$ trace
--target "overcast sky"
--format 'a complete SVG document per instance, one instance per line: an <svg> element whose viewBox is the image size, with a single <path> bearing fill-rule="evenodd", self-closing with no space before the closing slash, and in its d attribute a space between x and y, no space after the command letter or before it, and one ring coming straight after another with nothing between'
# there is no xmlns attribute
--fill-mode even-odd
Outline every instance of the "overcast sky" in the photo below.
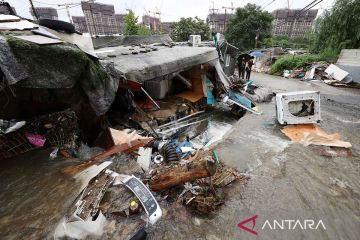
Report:
<svg viewBox="0 0 360 240"><path fill-rule="evenodd" d="M96 0L95 2L115 5L115 13L126 13L127 8L132 9L138 16L142 16L147 11L155 12L157 8L161 13L161 19L163 22L170 21L177 21L182 17L193 17L197 16L205 20L210 8L213 8L213 3L215 9L219 9L219 12L223 13L224 11L223 7L232 7L230 6L239 7L243 6L249 3L254 3L263 7L268 11L272 11L279 8L283 8L287 7L288 0L212 0L214 1L208 0ZM82 0L33 0L35 7L53 7L58 9L59 20L69 21L66 12L63 6L57 6L57 4L72 3L80 3ZM29 10L30 5L28 0L7 0L11 5L15 7L18 14L24 17L31 18ZM313 0L289 0L290 8L302 8L309 4ZM324 0L314 8L321 10L331 8L334 0ZM82 16L83 13L80 5L71 8L69 13L73 16Z"/></svg>

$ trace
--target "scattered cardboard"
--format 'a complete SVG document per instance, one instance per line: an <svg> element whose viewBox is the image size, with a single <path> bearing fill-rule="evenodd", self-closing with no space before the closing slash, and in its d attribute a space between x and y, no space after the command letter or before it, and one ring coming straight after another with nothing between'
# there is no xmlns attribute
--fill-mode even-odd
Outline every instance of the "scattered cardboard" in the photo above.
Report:
<svg viewBox="0 0 360 240"><path fill-rule="evenodd" d="M324 131L318 126L314 124L303 124L299 125L290 125L280 130L288 137L288 138L295 142L299 142L305 145L305 146L312 145L333 146L338 147L351 148L351 143L340 140L340 136L338 133L332 134L328 134Z"/></svg>

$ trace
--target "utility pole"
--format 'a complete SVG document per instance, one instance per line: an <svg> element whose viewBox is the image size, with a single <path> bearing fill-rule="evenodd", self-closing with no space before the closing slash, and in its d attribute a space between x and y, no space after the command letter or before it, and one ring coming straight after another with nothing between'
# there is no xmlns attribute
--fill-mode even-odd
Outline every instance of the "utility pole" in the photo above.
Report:
<svg viewBox="0 0 360 240"><path fill-rule="evenodd" d="M37 13L33 4L32 0L29 0L32 10L36 19L39 20L39 17Z"/></svg>
<svg viewBox="0 0 360 240"><path fill-rule="evenodd" d="M214 29L212 30L216 30L215 23L215 10L218 11L220 9L215 9L214 3L214 1L212 1L213 7L209 9L210 13L211 13L212 10L212 17L213 27Z"/></svg>

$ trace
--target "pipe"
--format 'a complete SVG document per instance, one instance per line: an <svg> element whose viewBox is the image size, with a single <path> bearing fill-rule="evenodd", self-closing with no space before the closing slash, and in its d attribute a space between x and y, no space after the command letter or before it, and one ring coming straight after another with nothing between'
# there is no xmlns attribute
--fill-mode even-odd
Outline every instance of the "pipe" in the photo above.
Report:
<svg viewBox="0 0 360 240"><path fill-rule="evenodd" d="M155 104L158 109L160 109L160 107L152 97L147 93L143 87L141 87L141 89L146 96Z"/></svg>
<svg viewBox="0 0 360 240"><path fill-rule="evenodd" d="M182 76L181 74L177 73L174 75L176 76L186 85L188 89L191 89L192 87L192 85L191 81Z"/></svg>
<svg viewBox="0 0 360 240"><path fill-rule="evenodd" d="M169 126L180 122L181 121L182 121L188 118L205 112L205 110L201 110L203 111L199 111L184 117L171 122L165 124L157 127L159 128L156 130L158 130L167 126Z"/></svg>
<svg viewBox="0 0 360 240"><path fill-rule="evenodd" d="M208 120L209 119L204 119L202 120L201 120L191 123L183 125L176 127L166 130L163 132L158 132L161 134L165 134L169 132L171 132L178 129L189 126L199 123L203 122L204 121Z"/></svg>

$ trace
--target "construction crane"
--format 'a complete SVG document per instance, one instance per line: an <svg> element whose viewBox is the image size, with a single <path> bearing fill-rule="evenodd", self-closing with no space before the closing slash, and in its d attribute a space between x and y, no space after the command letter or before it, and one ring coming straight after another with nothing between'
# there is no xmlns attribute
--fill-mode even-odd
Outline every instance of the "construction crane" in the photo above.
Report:
<svg viewBox="0 0 360 240"><path fill-rule="evenodd" d="M65 8L67 12L68 17L70 22L70 23L74 24L73 23L70 13L69 9L70 7L74 7L80 5L80 3L67 3L63 4L59 4L56 6L61 7L65 7Z"/></svg>
<svg viewBox="0 0 360 240"><path fill-rule="evenodd" d="M228 7L224 6L221 8L225 9L224 22L224 31L222 32L225 32L226 28L227 13L227 9L231 10L232 15L234 10L235 9L233 5L233 2L231 2L231 7Z"/></svg>

